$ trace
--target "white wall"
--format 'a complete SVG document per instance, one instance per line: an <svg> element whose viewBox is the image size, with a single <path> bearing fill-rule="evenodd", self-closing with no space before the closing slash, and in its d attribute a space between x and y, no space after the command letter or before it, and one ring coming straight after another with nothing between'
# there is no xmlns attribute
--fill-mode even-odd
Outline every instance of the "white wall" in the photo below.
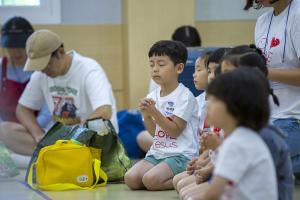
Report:
<svg viewBox="0 0 300 200"><path fill-rule="evenodd" d="M196 21L216 21L237 20L252 20L257 19L257 17L261 15L265 10L265 9L256 10L252 9L248 11L244 11L243 8L245 4L246 0L195 0L196 17Z"/></svg>
<svg viewBox="0 0 300 200"><path fill-rule="evenodd" d="M61 0L61 8L62 24L121 24L122 19L121 18L121 0Z"/></svg>

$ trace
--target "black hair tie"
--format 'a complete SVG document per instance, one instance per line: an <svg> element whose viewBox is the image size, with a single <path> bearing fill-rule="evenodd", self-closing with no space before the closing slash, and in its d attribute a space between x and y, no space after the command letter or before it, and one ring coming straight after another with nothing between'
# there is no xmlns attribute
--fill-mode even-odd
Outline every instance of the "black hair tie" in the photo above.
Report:
<svg viewBox="0 0 300 200"><path fill-rule="evenodd" d="M273 101L277 106L281 106L280 105L278 98L274 93L273 88L272 90L270 87L269 92L273 99Z"/></svg>

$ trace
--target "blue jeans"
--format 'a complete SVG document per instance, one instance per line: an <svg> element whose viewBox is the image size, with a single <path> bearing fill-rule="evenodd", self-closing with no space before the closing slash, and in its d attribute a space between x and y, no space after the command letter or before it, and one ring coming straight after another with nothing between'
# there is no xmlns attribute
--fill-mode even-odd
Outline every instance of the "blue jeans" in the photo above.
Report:
<svg viewBox="0 0 300 200"><path fill-rule="evenodd" d="M287 138L285 138L286 141L289 148L290 153L292 162L293 169L294 173L300 173L300 120L291 118L289 119L278 119L273 122L275 126L279 127L279 128L287 134Z"/></svg>

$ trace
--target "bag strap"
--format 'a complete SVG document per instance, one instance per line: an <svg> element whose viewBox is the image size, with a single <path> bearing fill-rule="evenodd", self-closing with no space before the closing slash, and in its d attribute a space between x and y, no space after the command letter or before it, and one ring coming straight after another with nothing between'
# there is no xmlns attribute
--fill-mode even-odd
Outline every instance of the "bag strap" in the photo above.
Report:
<svg viewBox="0 0 300 200"><path fill-rule="evenodd" d="M69 183L60 183L43 186L35 186L32 182L32 177L33 165L31 165L27 182L33 189L38 189L55 191L70 190L74 189L87 190L92 189L96 187L105 186L107 183L107 176L105 172L101 169L101 163L98 159L94 159L93 164L93 169L95 174L95 178L96 178L95 182L92 186L88 187L81 187L77 185ZM100 178L104 181L103 182L99 184L97 184Z"/></svg>
<svg viewBox="0 0 300 200"><path fill-rule="evenodd" d="M7 67L8 59L6 56L2 58L2 62L1 64L2 68L1 79L1 88L5 87L4 86L4 82L6 81L7 71Z"/></svg>

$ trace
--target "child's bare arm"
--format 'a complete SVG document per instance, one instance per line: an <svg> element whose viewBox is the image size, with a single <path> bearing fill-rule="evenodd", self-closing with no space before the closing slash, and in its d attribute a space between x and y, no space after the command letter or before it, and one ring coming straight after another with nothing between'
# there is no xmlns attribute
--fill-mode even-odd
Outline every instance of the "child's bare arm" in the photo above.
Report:
<svg viewBox="0 0 300 200"><path fill-rule="evenodd" d="M226 179L220 176L214 176L212 182L210 186L205 193L204 198L202 199L209 200L217 200L221 197L225 190L226 185L227 185L229 180Z"/></svg>
<svg viewBox="0 0 300 200"><path fill-rule="evenodd" d="M140 99L139 109L142 114L142 115L144 119L144 123L146 128L149 133L153 136L155 135L155 132L156 126L152 118L148 113L146 110L147 110L148 104L149 106L152 102L148 99L146 98L141 100Z"/></svg>
<svg viewBox="0 0 300 200"><path fill-rule="evenodd" d="M146 128L149 133L153 136L155 135L155 130L156 126L152 118L148 116L146 117L144 117L144 123Z"/></svg>
<svg viewBox="0 0 300 200"><path fill-rule="evenodd" d="M147 129L149 132L154 130L155 133L155 124L159 125L164 131L168 133L171 137L176 138L180 135L186 126L187 122L182 119L176 116L172 116L172 118L166 118L155 106L155 101L151 99L147 98L144 98L140 103L139 107L142 113L145 120L148 119L147 123L149 122ZM152 119L153 125L151 122Z"/></svg>
<svg viewBox="0 0 300 200"><path fill-rule="evenodd" d="M176 116L174 116L170 119L169 119L164 116L154 107L153 109L152 107L150 113L153 118L154 118L156 123L173 138L177 138L182 132L186 126L187 122L182 119Z"/></svg>

